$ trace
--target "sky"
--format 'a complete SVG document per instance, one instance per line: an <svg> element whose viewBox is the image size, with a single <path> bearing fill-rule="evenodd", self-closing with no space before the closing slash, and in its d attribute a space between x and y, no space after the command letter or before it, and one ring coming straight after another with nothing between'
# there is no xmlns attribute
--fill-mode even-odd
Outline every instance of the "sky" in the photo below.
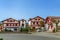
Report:
<svg viewBox="0 0 60 40"><path fill-rule="evenodd" d="M8 18L13 18L18 20L22 19L26 19L27 20L30 18L32 18L36 16L41 16L39 17L46 18L48 16L60 16L60 0L0 0L0 21L3 20L7 19Z"/></svg>

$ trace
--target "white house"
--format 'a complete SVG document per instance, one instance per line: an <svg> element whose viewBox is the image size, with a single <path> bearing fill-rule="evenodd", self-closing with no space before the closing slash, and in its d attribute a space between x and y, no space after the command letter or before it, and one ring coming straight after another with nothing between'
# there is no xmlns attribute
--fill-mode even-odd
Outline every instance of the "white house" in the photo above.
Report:
<svg viewBox="0 0 60 40"><path fill-rule="evenodd" d="M26 28L26 20L22 19L20 20L19 21L19 27L22 28L20 27L25 28Z"/></svg>

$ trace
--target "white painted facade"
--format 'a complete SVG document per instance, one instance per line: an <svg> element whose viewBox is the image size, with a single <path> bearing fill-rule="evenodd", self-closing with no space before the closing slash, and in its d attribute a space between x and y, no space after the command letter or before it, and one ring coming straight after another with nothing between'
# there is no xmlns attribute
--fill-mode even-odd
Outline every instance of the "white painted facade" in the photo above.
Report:
<svg viewBox="0 0 60 40"><path fill-rule="evenodd" d="M56 28L56 23L53 23L53 27Z"/></svg>
<svg viewBox="0 0 60 40"><path fill-rule="evenodd" d="M31 21L28 22L29 26L31 25Z"/></svg>
<svg viewBox="0 0 60 40"><path fill-rule="evenodd" d="M51 25L47 26L49 27L48 31L51 32L53 31L51 27Z"/></svg>
<svg viewBox="0 0 60 40"><path fill-rule="evenodd" d="M22 22L24 21L20 21L20 29L21 27L26 28L26 21ZM25 26L22 25L23 23L24 25Z"/></svg>
<svg viewBox="0 0 60 40"><path fill-rule="evenodd" d="M53 27L52 30L54 30L54 28L56 32L56 24L57 23L53 23Z"/></svg>
<svg viewBox="0 0 60 40"><path fill-rule="evenodd" d="M42 19L40 19L40 21L45 21Z"/></svg>
<svg viewBox="0 0 60 40"><path fill-rule="evenodd" d="M58 26L60 26L60 22L59 21Z"/></svg>
<svg viewBox="0 0 60 40"><path fill-rule="evenodd" d="M22 26L22 21L20 21L20 29Z"/></svg>
<svg viewBox="0 0 60 40"><path fill-rule="evenodd" d="M48 24L45 24L45 29L48 30Z"/></svg>
<svg viewBox="0 0 60 40"><path fill-rule="evenodd" d="M26 21L24 21L24 28L26 28Z"/></svg>

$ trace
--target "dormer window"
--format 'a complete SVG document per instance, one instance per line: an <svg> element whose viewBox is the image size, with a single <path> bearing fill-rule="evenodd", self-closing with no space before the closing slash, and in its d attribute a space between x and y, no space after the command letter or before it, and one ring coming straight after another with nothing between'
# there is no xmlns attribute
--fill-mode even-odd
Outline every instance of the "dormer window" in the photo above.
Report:
<svg viewBox="0 0 60 40"><path fill-rule="evenodd" d="M12 20L9 21L12 22Z"/></svg>
<svg viewBox="0 0 60 40"><path fill-rule="evenodd" d="M17 26L17 24L14 25Z"/></svg>
<svg viewBox="0 0 60 40"><path fill-rule="evenodd" d="M24 22L23 20L22 22Z"/></svg>
<svg viewBox="0 0 60 40"><path fill-rule="evenodd" d="M35 20L37 20L36 18Z"/></svg>
<svg viewBox="0 0 60 40"><path fill-rule="evenodd" d="M39 18L38 20L40 20Z"/></svg>

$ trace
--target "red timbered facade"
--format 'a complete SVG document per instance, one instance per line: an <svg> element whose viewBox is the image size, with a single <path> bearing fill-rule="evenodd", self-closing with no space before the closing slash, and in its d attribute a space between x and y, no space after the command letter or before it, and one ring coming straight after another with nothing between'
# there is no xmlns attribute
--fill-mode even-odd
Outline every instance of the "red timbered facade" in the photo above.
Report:
<svg viewBox="0 0 60 40"><path fill-rule="evenodd" d="M37 17L31 18L28 20L29 26L32 28L30 29L34 29L41 28L40 21L43 21L44 23L44 19L42 17L36 16Z"/></svg>
<svg viewBox="0 0 60 40"><path fill-rule="evenodd" d="M4 29L12 30L13 31L17 31L19 26L19 22L16 20L12 18L8 18L8 19L2 21Z"/></svg>
<svg viewBox="0 0 60 40"><path fill-rule="evenodd" d="M60 22L58 21L60 21L60 17L50 16L48 16L45 21L45 24L46 30L51 30L52 32L55 27L55 30L58 25L59 24L60 26ZM57 25L56 27L56 23L58 23Z"/></svg>

